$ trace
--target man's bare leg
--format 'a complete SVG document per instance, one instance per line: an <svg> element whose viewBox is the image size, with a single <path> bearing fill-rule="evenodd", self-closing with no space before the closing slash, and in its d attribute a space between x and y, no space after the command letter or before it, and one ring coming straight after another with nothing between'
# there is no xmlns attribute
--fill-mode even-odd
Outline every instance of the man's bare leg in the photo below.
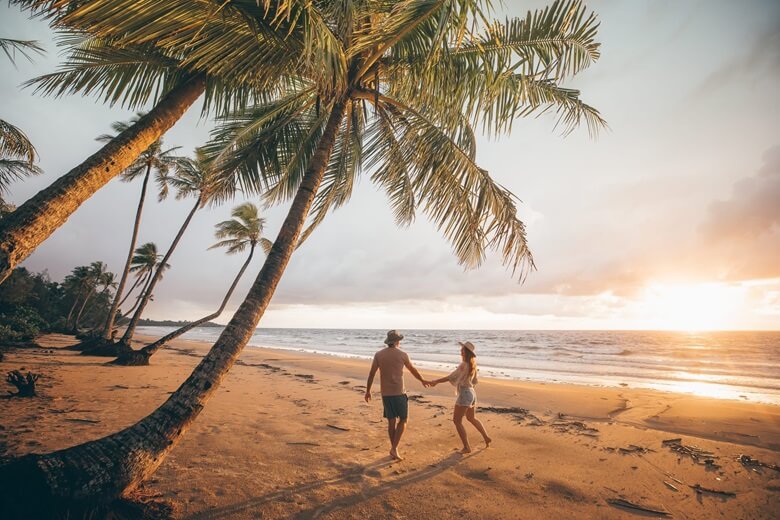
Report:
<svg viewBox="0 0 780 520"><path fill-rule="evenodd" d="M390 453L391 456L399 461L403 459L400 454L398 448L401 439L406 427L407 419L400 419L396 427L395 428L395 432Z"/></svg>
<svg viewBox="0 0 780 520"><path fill-rule="evenodd" d="M395 458L393 449L395 439L396 429L396 418L388 418L388 434L391 445L390 455Z"/></svg>

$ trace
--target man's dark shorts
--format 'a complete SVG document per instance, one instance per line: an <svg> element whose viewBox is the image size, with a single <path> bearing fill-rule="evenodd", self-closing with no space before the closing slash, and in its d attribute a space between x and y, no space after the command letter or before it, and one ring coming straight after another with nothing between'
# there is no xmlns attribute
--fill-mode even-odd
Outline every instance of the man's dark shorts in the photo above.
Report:
<svg viewBox="0 0 780 520"><path fill-rule="evenodd" d="M407 420L408 416L408 396L404 394L405 395L391 396L384 396L382 397L384 408L384 412L383 416L388 419L399 418L402 420Z"/></svg>

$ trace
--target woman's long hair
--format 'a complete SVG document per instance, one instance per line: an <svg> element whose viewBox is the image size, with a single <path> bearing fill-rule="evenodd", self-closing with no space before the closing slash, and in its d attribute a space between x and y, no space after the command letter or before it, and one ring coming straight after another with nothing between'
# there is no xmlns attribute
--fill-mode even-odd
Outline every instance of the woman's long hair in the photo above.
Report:
<svg viewBox="0 0 780 520"><path fill-rule="evenodd" d="M468 363L469 367L469 377L468 375L469 380L473 379L473 378L477 371L476 354L470 350L462 346L462 350L464 361Z"/></svg>

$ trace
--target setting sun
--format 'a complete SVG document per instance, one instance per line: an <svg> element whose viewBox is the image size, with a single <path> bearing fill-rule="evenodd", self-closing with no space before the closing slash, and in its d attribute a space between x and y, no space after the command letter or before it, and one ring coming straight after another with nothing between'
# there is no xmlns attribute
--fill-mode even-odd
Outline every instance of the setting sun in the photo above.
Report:
<svg viewBox="0 0 780 520"><path fill-rule="evenodd" d="M650 325L656 329L697 331L729 328L733 316L740 308L744 299L744 287L714 283L686 284L672 284L652 283L647 286L642 296L641 305L650 320Z"/></svg>

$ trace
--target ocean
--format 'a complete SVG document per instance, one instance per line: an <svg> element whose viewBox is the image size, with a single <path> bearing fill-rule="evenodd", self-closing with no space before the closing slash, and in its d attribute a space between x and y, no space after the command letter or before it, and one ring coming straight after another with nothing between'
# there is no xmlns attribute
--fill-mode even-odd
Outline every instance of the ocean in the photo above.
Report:
<svg viewBox="0 0 780 520"><path fill-rule="evenodd" d="M481 376L553 383L569 383L594 386L636 387L780 405L780 331L690 332L636 331L522 331L500 330L402 330L405 338L401 345L420 369L451 370L459 361L459 341L471 341L477 348ZM258 328L248 345L370 360L376 350L382 346L386 331L362 329L286 329ZM183 338L213 342L219 337L222 327L193 328ZM138 327L138 333L158 337L174 329L166 327Z"/></svg>

